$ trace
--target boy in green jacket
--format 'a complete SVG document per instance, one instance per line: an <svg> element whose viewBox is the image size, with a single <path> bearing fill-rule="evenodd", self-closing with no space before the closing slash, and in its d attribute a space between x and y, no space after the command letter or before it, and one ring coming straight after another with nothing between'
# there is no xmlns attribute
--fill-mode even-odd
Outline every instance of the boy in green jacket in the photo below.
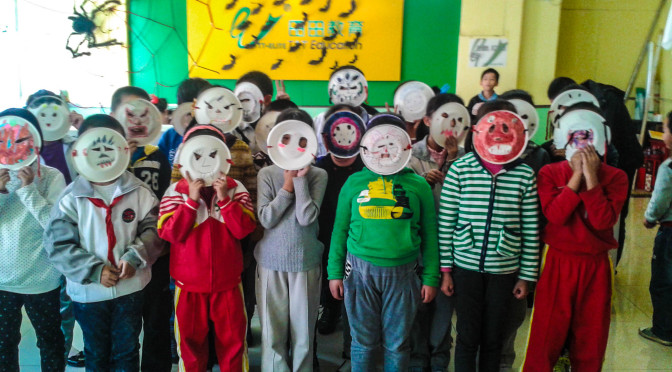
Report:
<svg viewBox="0 0 672 372"><path fill-rule="evenodd" d="M428 303L435 297L439 283L437 229L434 203L430 187L424 179L405 167L411 155L410 139L406 133L404 121L395 115L383 114L375 117L369 122L367 132L362 138L360 154L367 168L350 176L340 192L328 261L328 275L332 297L345 300L346 311L350 320L352 336L351 357L353 371L375 371L373 352L383 342L385 371L406 370L410 356L409 336L419 301ZM418 254L422 254L424 270L420 279L416 273Z"/></svg>

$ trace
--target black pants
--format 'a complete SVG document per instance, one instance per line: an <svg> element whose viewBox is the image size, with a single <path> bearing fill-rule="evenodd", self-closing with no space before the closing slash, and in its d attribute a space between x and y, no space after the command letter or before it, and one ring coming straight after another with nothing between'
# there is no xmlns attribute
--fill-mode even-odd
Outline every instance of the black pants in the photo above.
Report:
<svg viewBox="0 0 672 372"><path fill-rule="evenodd" d="M170 319L173 308L173 298L169 287L170 283L169 268L169 254L159 258L152 267L152 278L144 290L143 321L144 335L142 345L142 353L141 370L148 372L169 372L172 366L171 349Z"/></svg>
<svg viewBox="0 0 672 372"><path fill-rule="evenodd" d="M21 329L22 315L21 308L25 305L26 312L36 333L37 343L40 353L41 371L65 371L65 360L64 356L65 350L63 333L61 332L60 297L60 287L46 293L30 295L0 291L0 372L12 372L19 371L19 357L18 348L21 338L20 327Z"/></svg>
<svg viewBox="0 0 672 372"><path fill-rule="evenodd" d="M469 372L476 371L476 358L479 354L479 371L499 371L500 357L502 345L503 328L511 300L513 296L512 292L517 280L517 273L499 275L483 273L462 269L455 267L452 273L455 291L455 306L457 314L457 339L455 355L455 372Z"/></svg>
<svg viewBox="0 0 672 372"><path fill-rule="evenodd" d="M655 335L666 341L672 341L672 227L660 227L655 239L653 255L651 263L651 280L649 288L653 307L653 326L652 330Z"/></svg>

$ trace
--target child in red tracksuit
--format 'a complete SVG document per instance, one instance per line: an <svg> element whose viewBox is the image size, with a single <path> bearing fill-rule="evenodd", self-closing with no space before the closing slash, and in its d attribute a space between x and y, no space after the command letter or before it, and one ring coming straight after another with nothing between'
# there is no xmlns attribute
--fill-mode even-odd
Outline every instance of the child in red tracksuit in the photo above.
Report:
<svg viewBox="0 0 672 372"><path fill-rule="evenodd" d="M612 270L607 252L619 246L613 234L613 227L616 222L627 195L628 182L626 174L621 170L602 163L594 148L590 146L577 151L570 160L546 165L540 171L538 177L538 191L544 215L548 221L543 233L543 239L548 245L548 249L540 278L538 282L527 351L522 371L551 371L558 358L565 341L569 336L571 371L601 371L609 332L612 285Z"/></svg>
<svg viewBox="0 0 672 372"><path fill-rule="evenodd" d="M171 185L165 193L160 206L158 229L159 236L171 243L170 272L176 283L175 304L175 333L180 359L180 371L205 371L208 359L208 343L209 321L213 324L216 351L221 371L248 371L246 336L247 324L240 276L243 269L243 259L240 241L255 229L256 224L249 194L241 183L229 177L222 176L206 188L202 179L192 179L187 173L187 178ZM197 126L185 135L184 141L199 135L214 135L224 142L224 135L218 130L210 126Z"/></svg>

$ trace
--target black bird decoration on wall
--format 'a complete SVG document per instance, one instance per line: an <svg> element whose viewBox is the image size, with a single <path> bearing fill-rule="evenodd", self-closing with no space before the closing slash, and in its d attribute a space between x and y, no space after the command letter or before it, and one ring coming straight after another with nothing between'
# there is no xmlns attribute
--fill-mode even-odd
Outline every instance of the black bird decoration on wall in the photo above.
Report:
<svg viewBox="0 0 672 372"><path fill-rule="evenodd" d="M324 59L325 58L327 53L327 49L325 48L323 48L321 52L321 57L318 59L309 61L308 63L311 65L318 65L322 63L323 63Z"/></svg>
<svg viewBox="0 0 672 372"><path fill-rule="evenodd" d="M361 35L361 32L356 32L355 35L354 39L351 41L349 41L345 42L345 46L352 49L355 48Z"/></svg>
<svg viewBox="0 0 672 372"><path fill-rule="evenodd" d="M302 47L304 47L304 44L302 43L296 43L289 48L289 52L294 52L301 48Z"/></svg>
<svg viewBox="0 0 672 372"><path fill-rule="evenodd" d="M302 12L303 16L303 20L295 24L295 28L298 29L303 29L305 26L308 20L308 15L306 12Z"/></svg>
<svg viewBox="0 0 672 372"><path fill-rule="evenodd" d="M243 31L249 28L252 24L253 23L249 20L247 20L239 24L236 28L237 29L241 31Z"/></svg>
<svg viewBox="0 0 672 372"><path fill-rule="evenodd" d="M285 4L287 0L275 0L273 3L274 6L279 6Z"/></svg>
<svg viewBox="0 0 672 372"><path fill-rule="evenodd" d="M356 53L354 56L354 59L350 61L349 60L349 64L351 64L351 65L356 63L358 59L358 55Z"/></svg>
<svg viewBox="0 0 672 372"><path fill-rule="evenodd" d="M236 56L235 56L231 54L230 55L231 60L229 64L224 65L222 68L222 70L228 70L232 69L235 66L236 62Z"/></svg>
<svg viewBox="0 0 672 372"><path fill-rule="evenodd" d="M231 9L236 5L237 1L238 0L232 0L231 2L226 5L226 9L229 10Z"/></svg>
<svg viewBox="0 0 672 372"><path fill-rule="evenodd" d="M339 17L344 18L346 18L353 14L357 7L356 4L356 0L351 0L351 8L349 11L340 13L339 16Z"/></svg>
<svg viewBox="0 0 672 372"><path fill-rule="evenodd" d="M261 29L261 32L270 30L276 23L277 22L269 19L264 25Z"/></svg>
<svg viewBox="0 0 672 372"><path fill-rule="evenodd" d="M331 4L331 0L327 0L327 2L324 7L320 8L319 11L322 12L328 12L330 8Z"/></svg>
<svg viewBox="0 0 672 372"><path fill-rule="evenodd" d="M276 63L275 63L271 66L271 70L275 70L279 68L283 61L283 59L278 59Z"/></svg>
<svg viewBox="0 0 672 372"><path fill-rule="evenodd" d="M261 3L251 3L256 5L258 6L253 9L252 8L251 14L254 15L258 14L260 12L264 5Z"/></svg>
<svg viewBox="0 0 672 372"><path fill-rule="evenodd" d="M310 4L312 0L302 0L300 4L302 5L306 5Z"/></svg>
<svg viewBox="0 0 672 372"><path fill-rule="evenodd" d="M335 32L330 35L323 38L324 41L330 41L334 40L337 36L338 35L337 32Z"/></svg>
<svg viewBox="0 0 672 372"><path fill-rule="evenodd" d="M258 43L258 36L254 35L252 35L253 41L245 45L245 49L252 49L256 47Z"/></svg>
<svg viewBox="0 0 672 372"><path fill-rule="evenodd" d="M331 67L329 68L332 70L336 70L339 66L338 61L335 61L335 64Z"/></svg>

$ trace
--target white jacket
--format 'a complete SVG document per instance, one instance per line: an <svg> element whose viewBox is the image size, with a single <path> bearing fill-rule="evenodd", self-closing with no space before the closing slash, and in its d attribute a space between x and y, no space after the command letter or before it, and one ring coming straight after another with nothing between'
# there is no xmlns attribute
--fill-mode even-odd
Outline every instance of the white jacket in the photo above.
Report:
<svg viewBox="0 0 672 372"><path fill-rule="evenodd" d="M41 177L37 177L37 167L34 163L31 167L35 174L35 179L29 186L22 187L17 171L10 171L10 181L6 186L9 194L0 194L0 290L10 292L24 294L40 294L53 290L59 286L59 279L61 275L49 260L43 245L43 233L48 223L50 212L59 195L65 187L64 177L57 169L42 165L40 169Z"/></svg>
<svg viewBox="0 0 672 372"><path fill-rule="evenodd" d="M156 233L158 201L151 190L130 172L125 172L116 182L115 198L123 195L122 199L112 208L111 220L117 240L113 250L114 261L126 260L138 269L132 278L120 280L115 286L108 288L99 283L103 265L112 265L108 259L108 238L106 230L106 211L94 205L88 198L95 198L93 188L90 182L81 177L76 178L66 189L52 211L51 219L45 233L45 247L52 262L67 278L67 291L74 302L86 303L110 300L142 290L151 279L151 265L161 253L162 244Z"/></svg>

